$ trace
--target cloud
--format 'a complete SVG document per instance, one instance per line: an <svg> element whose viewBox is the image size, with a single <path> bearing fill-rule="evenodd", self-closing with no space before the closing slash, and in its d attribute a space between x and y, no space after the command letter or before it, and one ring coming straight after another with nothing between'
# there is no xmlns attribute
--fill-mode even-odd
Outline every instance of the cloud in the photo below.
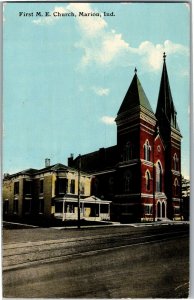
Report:
<svg viewBox="0 0 194 300"><path fill-rule="evenodd" d="M104 18L99 16L85 17L80 17L78 16L79 12L89 13L93 13L100 14L100 12L91 8L91 5L88 3L71 3L67 6L67 10L74 12L78 17L76 19L78 23L79 28L84 36L87 36L91 38L92 36L97 35L106 27L107 27L107 23L104 19Z"/></svg>
<svg viewBox="0 0 194 300"><path fill-rule="evenodd" d="M115 125L115 118L110 116L104 116L100 119L102 123L109 125Z"/></svg>
<svg viewBox="0 0 194 300"><path fill-rule="evenodd" d="M187 55L189 55L189 51L188 48L180 44L173 43L173 42L169 40L165 40L163 44L157 44L155 45L149 41L145 41L141 43L137 49L133 49L133 52L137 53L140 57L144 57L141 60L142 64L146 67L147 67L152 71L156 70L154 71L160 70L162 62L161 58L164 51L168 56L172 54Z"/></svg>
<svg viewBox="0 0 194 300"><path fill-rule="evenodd" d="M122 35L113 31L109 32L106 32L99 38L91 42L84 39L80 42L76 44L76 47L81 47L84 51L80 64L82 68L83 68L93 63L103 66L104 65L109 65L113 64L129 66L133 65L134 61L138 65L143 69L146 69L146 71L156 71L160 70L163 62L162 56L164 51L169 56L173 54L188 56L189 54L189 49L183 45L167 40L162 44L155 44L149 41L142 41L137 48L133 47L122 38ZM182 76L189 75L184 72L182 72Z"/></svg>
<svg viewBox="0 0 194 300"><path fill-rule="evenodd" d="M97 95L102 96L107 96L108 95L110 90L108 88L96 87L92 87L92 89Z"/></svg>
<svg viewBox="0 0 194 300"><path fill-rule="evenodd" d="M81 60L81 67L85 67L93 62L100 65L106 65L110 64L120 57L125 56L129 51L129 44L122 39L122 35L118 34L113 31L109 32L103 32L100 37L95 37L93 40L85 38L83 39L79 42L75 44L75 46L83 49L84 53Z"/></svg>
<svg viewBox="0 0 194 300"><path fill-rule="evenodd" d="M58 17L54 17L53 12L66 13L72 12L78 17L74 18L77 31L80 35L80 39L72 46L82 49L83 53L80 59L80 63L77 67L78 70L82 69L83 70L93 64L103 67L134 66L134 61L142 70L151 71L151 72L160 70L163 62L162 56L165 51L168 57L173 54L188 56L189 54L189 49L183 45L167 40L160 44L155 44L147 40L143 41L136 47L132 47L129 42L124 39L121 33L115 31L114 28L109 28L107 21L103 17L100 11L94 9L90 3L73 3L73 2L63 6L56 6L52 12L50 17L42 17L33 21L34 24L38 25L47 24L49 25L54 24L62 18ZM85 17L79 16L79 12L94 14L99 14L99 16ZM180 73L180 76L188 76L185 70Z"/></svg>

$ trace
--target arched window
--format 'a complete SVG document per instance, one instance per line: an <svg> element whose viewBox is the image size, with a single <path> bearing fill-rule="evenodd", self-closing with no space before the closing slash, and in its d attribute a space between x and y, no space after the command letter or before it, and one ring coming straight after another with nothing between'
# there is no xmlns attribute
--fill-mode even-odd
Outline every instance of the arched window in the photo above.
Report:
<svg viewBox="0 0 194 300"><path fill-rule="evenodd" d="M110 193L113 193L114 191L114 177L110 177L108 181L108 189Z"/></svg>
<svg viewBox="0 0 194 300"><path fill-rule="evenodd" d="M124 153L124 161L127 161L132 159L133 157L133 146L131 142L127 142L125 146Z"/></svg>
<svg viewBox="0 0 194 300"><path fill-rule="evenodd" d="M146 190L149 191L150 189L150 175L149 171L146 171L145 177L146 179Z"/></svg>
<svg viewBox="0 0 194 300"><path fill-rule="evenodd" d="M174 195L177 196L178 196L179 192L179 185L178 180L179 179L175 178L174 183Z"/></svg>
<svg viewBox="0 0 194 300"><path fill-rule="evenodd" d="M125 173L124 178L124 190L125 192L129 192L131 190L132 182L132 175L130 171L126 172L128 173Z"/></svg>
<svg viewBox="0 0 194 300"><path fill-rule="evenodd" d="M144 159L148 161L150 161L151 145L150 147L149 142L147 139L144 145Z"/></svg>
<svg viewBox="0 0 194 300"><path fill-rule="evenodd" d="M164 202L162 202L162 218L165 218L166 216L166 207Z"/></svg>
<svg viewBox="0 0 194 300"><path fill-rule="evenodd" d="M157 207L157 217L160 218L161 218L161 204L158 200Z"/></svg>
<svg viewBox="0 0 194 300"><path fill-rule="evenodd" d="M156 166L156 191L158 192L162 192L162 168L160 162L158 162Z"/></svg>
<svg viewBox="0 0 194 300"><path fill-rule="evenodd" d="M176 153L175 153L173 157L173 166L174 170L178 171L179 169L179 160Z"/></svg>

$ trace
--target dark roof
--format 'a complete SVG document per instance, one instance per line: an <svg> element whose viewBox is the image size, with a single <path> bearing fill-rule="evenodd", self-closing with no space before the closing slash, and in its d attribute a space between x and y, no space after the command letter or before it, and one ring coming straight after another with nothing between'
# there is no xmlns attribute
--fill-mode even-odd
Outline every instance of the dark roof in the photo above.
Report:
<svg viewBox="0 0 194 300"><path fill-rule="evenodd" d="M31 176L35 174L38 170L37 169L29 168L30 169L23 170L13 174L5 173L4 175L4 179L8 179L16 176L23 175L27 175Z"/></svg>
<svg viewBox="0 0 194 300"><path fill-rule="evenodd" d="M118 115L125 112L130 110L130 109L138 106L142 106L153 113L153 111L150 104L148 99L144 91L136 73L135 74L123 101L118 112Z"/></svg>
<svg viewBox="0 0 194 300"><path fill-rule="evenodd" d="M39 173L41 173L49 171L63 170L67 170L68 168L69 167L60 163L59 163L52 165L41 169L36 171Z"/></svg>
<svg viewBox="0 0 194 300"><path fill-rule="evenodd" d="M116 164L118 159L117 150L117 146L114 146L106 148L101 148L97 151L82 155L81 156L81 170L90 173L94 173L103 170L107 170L113 168ZM79 156L72 162L72 167L78 167Z"/></svg>
<svg viewBox="0 0 194 300"><path fill-rule="evenodd" d="M180 131L177 121L177 117L176 119L177 114L173 101L168 75L165 58L165 55L164 58L163 68L161 80L159 93L157 107L156 112L156 116L158 120L163 119L161 120L166 120L169 124L177 130Z"/></svg>
<svg viewBox="0 0 194 300"><path fill-rule="evenodd" d="M58 163L41 169L32 169L32 168L25 170L12 174L6 174L5 180L16 176L23 175L27 175L31 176L39 174L44 173L51 171L66 171L68 170L77 171L77 169L64 165L60 163Z"/></svg>

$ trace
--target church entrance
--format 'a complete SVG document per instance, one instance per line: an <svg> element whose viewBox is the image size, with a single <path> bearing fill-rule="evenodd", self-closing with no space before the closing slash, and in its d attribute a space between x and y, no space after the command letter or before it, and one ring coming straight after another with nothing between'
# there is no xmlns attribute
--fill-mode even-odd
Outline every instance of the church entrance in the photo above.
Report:
<svg viewBox="0 0 194 300"><path fill-rule="evenodd" d="M166 209L164 201L162 204L162 218L165 218L166 216Z"/></svg>
<svg viewBox="0 0 194 300"><path fill-rule="evenodd" d="M161 217L161 204L159 201L157 204L157 219L160 219Z"/></svg>
<svg viewBox="0 0 194 300"><path fill-rule="evenodd" d="M157 204L157 215L156 213L157 219L165 219L166 217L166 203L164 202L161 203L161 201L158 201Z"/></svg>

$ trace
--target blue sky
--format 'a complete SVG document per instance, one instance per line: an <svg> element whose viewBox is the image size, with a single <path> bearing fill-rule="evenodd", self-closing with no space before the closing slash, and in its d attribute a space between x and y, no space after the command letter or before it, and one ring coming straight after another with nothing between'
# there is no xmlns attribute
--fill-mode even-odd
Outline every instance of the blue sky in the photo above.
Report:
<svg viewBox="0 0 194 300"><path fill-rule="evenodd" d="M111 146L116 144L116 127L114 120L134 74L134 68L137 67L139 79L154 111L156 108L163 62L163 51L167 54L167 67L174 103L177 110L179 127L183 136L182 145L182 172L184 176L189 177L189 131L190 97L189 92L190 86L190 6L186 3L53 3L4 3L3 54L3 154L3 171L10 173L29 168L44 168L44 158L50 158L52 164L59 162L66 164L67 158L72 152L75 156L97 150L98 148ZM73 12L76 17L54 17L53 12L61 13ZM99 13L101 17L97 16L79 17L79 12ZM36 12L50 12L51 17L35 17ZM33 13L33 16L19 16L20 12ZM104 17L103 12L113 12L114 16Z"/></svg>

